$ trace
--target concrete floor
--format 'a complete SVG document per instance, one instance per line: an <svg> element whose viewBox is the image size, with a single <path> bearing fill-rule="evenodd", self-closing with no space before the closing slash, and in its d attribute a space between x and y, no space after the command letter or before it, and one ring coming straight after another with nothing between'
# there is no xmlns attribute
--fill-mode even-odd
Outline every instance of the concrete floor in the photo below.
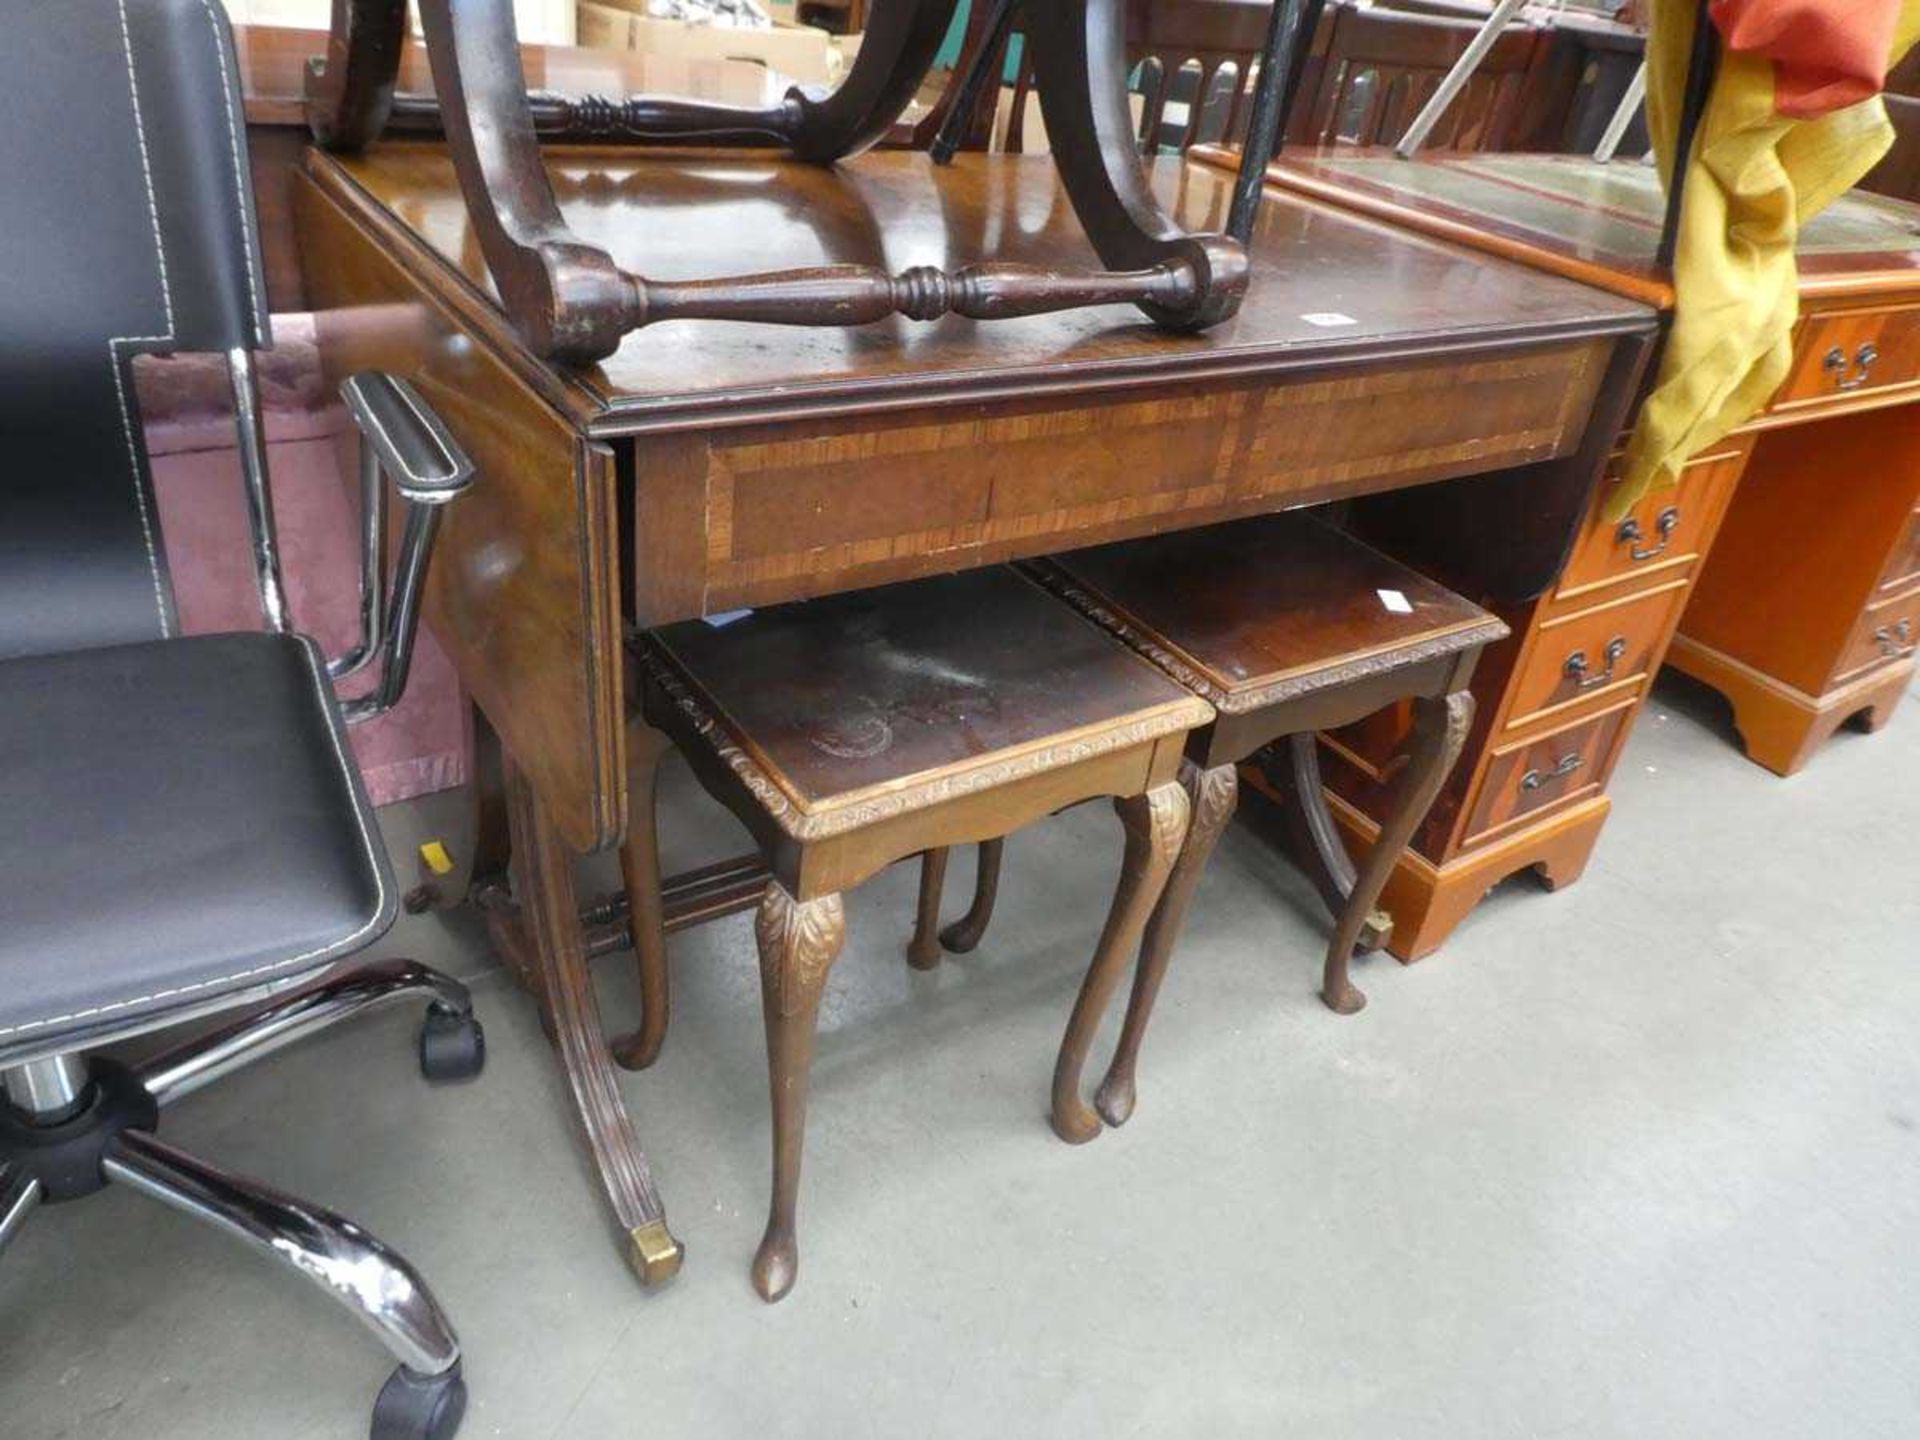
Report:
<svg viewBox="0 0 1920 1440"><path fill-rule="evenodd" d="M669 1292L643 1295L617 1260L529 1002L494 973L479 982L493 1063L478 1085L431 1091L413 1073L410 1014L394 1013L281 1057L170 1112L172 1141L346 1211L403 1248L433 1281L465 1336L474 1437L1326 1436L1498 1440L1502 1437L1913 1437L1920 1427L1920 875L1920 703L1877 738L1843 734L1797 779L1781 782L1738 756L1714 697L1669 680L1644 715L1613 786L1617 810L1584 882L1552 898L1526 880L1503 887L1428 964L1363 966L1371 1008L1343 1022L1313 998L1321 920L1263 839L1238 826L1220 847L1162 999L1133 1123L1079 1150L1054 1141L1042 1119L1051 1058L1114 876L1118 832L1109 812L1088 806L1013 842L999 923L980 954L923 977L901 963L913 878L901 868L860 892L825 1014L815 1079L798 1290L777 1308L753 1297L746 1271L764 1211L767 1134L763 1048L748 918L675 937L678 1016L662 1062L624 1085L690 1258ZM130 1193L38 1215L0 1267L0 1432L7 1440L357 1437L389 1362L324 1301L221 1240ZM409 920L384 947L479 974L489 962L468 919ZM671 862L716 858L739 843L682 782L672 789ZM634 1014L629 967L610 960L600 982L613 1024ZM394 815L397 843L433 815Z"/></svg>

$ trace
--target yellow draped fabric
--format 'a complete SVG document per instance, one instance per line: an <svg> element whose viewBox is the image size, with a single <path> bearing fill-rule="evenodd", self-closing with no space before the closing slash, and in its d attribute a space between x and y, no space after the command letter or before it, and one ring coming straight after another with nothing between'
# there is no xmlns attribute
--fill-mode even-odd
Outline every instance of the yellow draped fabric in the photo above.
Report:
<svg viewBox="0 0 1920 1440"><path fill-rule="evenodd" d="M1626 457L1624 482L1612 502L1617 520L1653 486L1675 484L1686 458L1719 441L1762 409L1788 372L1799 302L1795 253L1799 227L1854 185L1886 153L1894 136L1879 96L1813 120L1786 119L1776 110L1773 64L1756 56L1725 52L1702 120L1685 189L1675 264L1675 312L1656 387L1645 402ZM1663 176L1670 180L1697 0L1653 0L1648 47L1647 118ZM1920 37L1920 0L1904 0L1893 55L1898 58Z"/></svg>

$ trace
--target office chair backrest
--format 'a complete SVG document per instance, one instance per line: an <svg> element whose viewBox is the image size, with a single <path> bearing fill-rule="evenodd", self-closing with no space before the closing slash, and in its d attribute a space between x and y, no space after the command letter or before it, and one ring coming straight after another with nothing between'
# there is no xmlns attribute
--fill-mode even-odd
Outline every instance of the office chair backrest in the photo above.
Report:
<svg viewBox="0 0 1920 1440"><path fill-rule="evenodd" d="M0 658L165 637L175 627L129 366L133 353L267 349L270 340L232 39L218 0L0 0L0 494Z"/></svg>

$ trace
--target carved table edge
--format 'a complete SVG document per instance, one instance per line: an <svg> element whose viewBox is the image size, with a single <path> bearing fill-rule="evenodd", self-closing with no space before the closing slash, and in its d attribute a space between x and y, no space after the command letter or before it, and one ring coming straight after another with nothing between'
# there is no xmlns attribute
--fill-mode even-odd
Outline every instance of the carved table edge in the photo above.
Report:
<svg viewBox="0 0 1920 1440"><path fill-rule="evenodd" d="M707 711L666 651L644 637L634 648L639 665L696 732L785 832L798 841L815 841L856 831L901 815L918 811L1106 754L1202 727L1214 719L1213 709L1198 697L1178 697L1120 724L1073 732L958 768L951 768L877 794L856 792L852 797L820 809L808 809L741 747L725 724Z"/></svg>
<svg viewBox="0 0 1920 1440"><path fill-rule="evenodd" d="M1492 615L1466 620L1452 628L1403 645L1391 645L1355 656L1331 668L1319 668L1306 675L1287 675L1265 684L1230 691L1126 619L1050 560L1023 565L1047 589L1120 640L1180 684L1192 690L1222 714L1242 714L1505 639L1512 633L1507 625Z"/></svg>

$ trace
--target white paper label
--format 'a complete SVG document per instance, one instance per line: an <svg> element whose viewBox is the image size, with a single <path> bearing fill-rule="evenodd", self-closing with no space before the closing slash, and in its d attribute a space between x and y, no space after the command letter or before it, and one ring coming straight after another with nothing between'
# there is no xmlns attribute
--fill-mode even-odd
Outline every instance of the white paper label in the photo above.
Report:
<svg viewBox="0 0 1920 1440"><path fill-rule="evenodd" d="M1306 323L1321 328L1333 328L1356 325L1358 321L1353 317L1339 312L1315 312L1302 314L1300 318Z"/></svg>
<svg viewBox="0 0 1920 1440"><path fill-rule="evenodd" d="M1385 608L1390 612L1398 614L1413 614L1413 608L1402 592L1395 589L1378 589L1377 593Z"/></svg>
<svg viewBox="0 0 1920 1440"><path fill-rule="evenodd" d="M723 628L747 617L754 613L751 608L726 611L703 617L706 624L713 628Z"/></svg>

